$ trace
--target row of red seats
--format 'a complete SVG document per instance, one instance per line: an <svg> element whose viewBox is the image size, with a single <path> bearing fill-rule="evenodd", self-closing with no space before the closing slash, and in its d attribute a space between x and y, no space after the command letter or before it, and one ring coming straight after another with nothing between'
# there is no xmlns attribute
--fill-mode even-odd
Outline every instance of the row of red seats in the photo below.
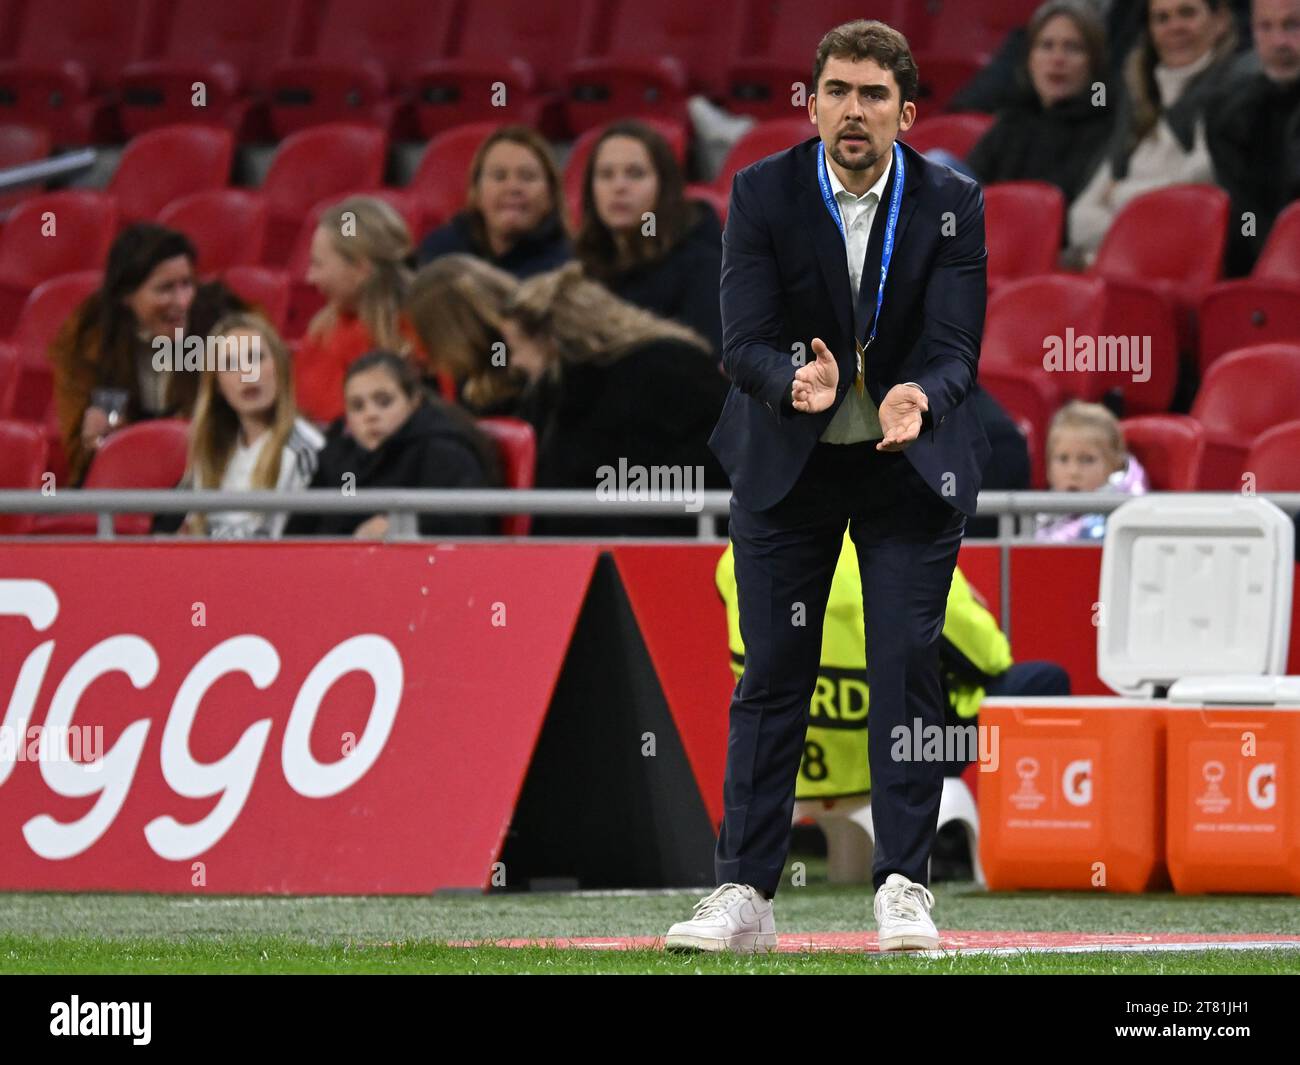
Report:
<svg viewBox="0 0 1300 1065"><path fill-rule="evenodd" d="M87 489L169 489L179 484L186 467L188 422L178 419L161 419L128 426L111 435L93 458L82 486ZM18 421L0 420L0 489L41 489L49 466L48 439L40 427ZM531 488L535 485L536 443L534 430L528 422L512 417L479 418L477 425L495 442L501 462L504 486L512 488ZM0 535L94 535L97 529L94 515L0 515ZM117 515L114 522L116 534L140 535L149 533L151 517L146 514ZM524 514L503 516L499 530L504 535L528 535L532 516Z"/></svg>
<svg viewBox="0 0 1300 1065"><path fill-rule="evenodd" d="M58 143L106 142L179 121L209 121L249 139L279 137L324 121L376 123L402 137L428 137L460 123L502 118L540 124L554 136L579 133L628 113L681 120L690 93L706 93L735 111L767 118L788 115L792 83L806 83L817 43L828 28L853 18L878 17L905 31L918 55L925 102L937 110L990 56L1009 30L1027 21L1038 0L882 0L864 5L843 0L655 0L389 0L379 5L360 0L228 0L216 5L204 0L0 0L0 119L47 126ZM195 108L195 82L204 86L203 108Z"/></svg>

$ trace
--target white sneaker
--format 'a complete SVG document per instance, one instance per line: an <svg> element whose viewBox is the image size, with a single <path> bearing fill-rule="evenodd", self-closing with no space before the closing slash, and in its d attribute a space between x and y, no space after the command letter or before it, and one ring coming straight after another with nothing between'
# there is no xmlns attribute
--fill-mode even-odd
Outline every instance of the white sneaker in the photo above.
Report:
<svg viewBox="0 0 1300 1065"><path fill-rule="evenodd" d="M913 882L901 874L892 873L877 891L874 900L874 913L879 929L879 947L881 951L906 950L938 950L939 941L938 934L929 912L935 901L933 895L924 885Z"/></svg>
<svg viewBox="0 0 1300 1065"><path fill-rule="evenodd" d="M665 941L665 950L735 951L743 953L775 951L777 942L772 903L751 886L727 882L697 903L691 920L675 924L670 928Z"/></svg>

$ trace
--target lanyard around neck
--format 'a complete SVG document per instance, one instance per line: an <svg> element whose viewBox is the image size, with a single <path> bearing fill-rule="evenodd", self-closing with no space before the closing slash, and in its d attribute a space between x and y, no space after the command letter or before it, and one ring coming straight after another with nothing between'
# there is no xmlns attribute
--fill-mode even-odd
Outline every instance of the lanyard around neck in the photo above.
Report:
<svg viewBox="0 0 1300 1065"><path fill-rule="evenodd" d="M895 172L884 239L875 313L870 334L864 346L869 346L874 339L880 319L885 287L894 249L897 224L900 210L905 169L905 160L900 146L896 141L893 146L893 160ZM847 235L839 208L831 189L825 157L825 148L823 144L818 156L818 178L825 206L847 244Z"/></svg>

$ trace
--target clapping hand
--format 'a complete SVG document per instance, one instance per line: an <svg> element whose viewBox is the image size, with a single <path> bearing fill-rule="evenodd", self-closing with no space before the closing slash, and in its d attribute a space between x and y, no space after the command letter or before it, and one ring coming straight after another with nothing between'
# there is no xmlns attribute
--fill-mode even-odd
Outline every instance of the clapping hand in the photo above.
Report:
<svg viewBox="0 0 1300 1065"><path fill-rule="evenodd" d="M792 397L793 406L798 412L815 413L829 408L835 400L839 378L838 366L834 357L820 338L814 338L811 345L816 360L800 368L795 375Z"/></svg>
<svg viewBox="0 0 1300 1065"><path fill-rule="evenodd" d="M879 417L884 437L877 445L878 451L901 451L919 436L922 423L922 414L928 410L928 401L924 391L914 385L905 383L896 385L887 393L879 408Z"/></svg>

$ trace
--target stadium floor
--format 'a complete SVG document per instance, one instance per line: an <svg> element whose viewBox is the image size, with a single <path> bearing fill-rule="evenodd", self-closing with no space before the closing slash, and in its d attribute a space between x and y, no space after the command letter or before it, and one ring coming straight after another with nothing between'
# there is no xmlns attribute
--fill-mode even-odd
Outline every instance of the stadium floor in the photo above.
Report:
<svg viewBox="0 0 1300 1065"><path fill-rule="evenodd" d="M652 944L672 923L687 917L699 890L634 893L615 892L455 894L426 897L219 897L28 893L0 894L0 973L509 973L1152 973L1300 973L1300 908L1291 897L1076 894L1048 892L987 893L968 881L934 884L936 921L947 946L966 948L928 956L876 953L868 887L827 884L810 862L808 885L784 888L777 898L778 929L791 950L761 957L666 954ZM587 939L622 949L593 949L589 946L458 946L454 943L539 942ZM1291 948L1256 946L1248 936L1267 944L1291 940Z"/></svg>

